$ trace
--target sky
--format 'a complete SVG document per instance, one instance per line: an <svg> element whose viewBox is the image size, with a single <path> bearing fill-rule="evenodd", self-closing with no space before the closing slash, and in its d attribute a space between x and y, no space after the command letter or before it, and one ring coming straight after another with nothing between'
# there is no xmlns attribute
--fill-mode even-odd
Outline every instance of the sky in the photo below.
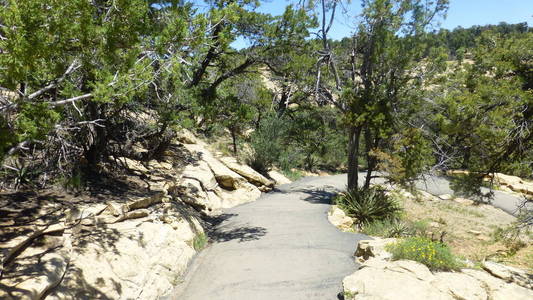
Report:
<svg viewBox="0 0 533 300"><path fill-rule="evenodd" d="M528 22L529 26L533 26L533 0L450 0L450 6L447 14L447 18L441 22L441 27L448 29L453 29L459 26L466 28L475 25L497 24L501 22L506 22L511 24L523 22ZM360 12L360 1L356 0L352 0L352 3L345 9L349 10L349 14L339 14L330 32L330 37L334 39L340 39L350 35L354 27L354 15ZM285 0L263 0L261 6L258 10L261 12L270 13L274 15L279 15L283 12L286 5L295 1ZM241 48L247 46L243 40L238 40L232 45L237 48Z"/></svg>

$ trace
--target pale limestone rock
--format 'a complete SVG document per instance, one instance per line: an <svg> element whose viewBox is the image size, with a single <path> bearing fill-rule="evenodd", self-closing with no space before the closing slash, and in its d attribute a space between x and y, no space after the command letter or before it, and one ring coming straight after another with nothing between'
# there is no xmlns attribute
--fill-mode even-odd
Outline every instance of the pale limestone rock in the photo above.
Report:
<svg viewBox="0 0 533 300"><path fill-rule="evenodd" d="M182 173L182 179L192 179L198 181L204 190L212 190L216 189L218 185L217 181L208 164L204 160L200 160L192 164L187 165L184 169Z"/></svg>
<svg viewBox="0 0 533 300"><path fill-rule="evenodd" d="M197 144L199 141L194 135L193 133L186 129L181 129L177 134L177 138L176 136L177 141L178 141L184 144Z"/></svg>
<svg viewBox="0 0 533 300"><path fill-rule="evenodd" d="M431 281L434 277L430 270L424 265L420 263L414 261L404 260L399 260L394 262L385 268L387 269L399 272L405 272L405 271L409 272L419 280Z"/></svg>
<svg viewBox="0 0 533 300"><path fill-rule="evenodd" d="M442 200L451 200L453 198L452 195L448 194L441 194L443 195L438 195L438 199L439 198Z"/></svg>
<svg viewBox="0 0 533 300"><path fill-rule="evenodd" d="M472 200L464 198L456 197L458 198L454 198L453 201L460 204L469 206L474 204L475 202Z"/></svg>
<svg viewBox="0 0 533 300"><path fill-rule="evenodd" d="M419 198L429 201L436 201L441 200L438 197L423 190L417 190L417 195L418 193Z"/></svg>
<svg viewBox="0 0 533 300"><path fill-rule="evenodd" d="M495 179L500 185L505 186L514 191L528 195L533 195L533 182L524 180L520 177L508 175L500 173L495 173Z"/></svg>
<svg viewBox="0 0 533 300"><path fill-rule="evenodd" d="M468 269L463 269L462 273L466 274L476 279L482 283L482 285L489 294L489 299L496 300L504 300L508 299L519 300L526 300L533 299L533 290L530 288L525 288L514 283L508 283L498 278L493 276L487 272L478 270Z"/></svg>
<svg viewBox="0 0 533 300"><path fill-rule="evenodd" d="M441 299L452 300L454 298L445 293L440 292L433 287L429 282L418 279L413 272L405 270L405 272L385 268L385 269L368 266L363 266L360 270L349 276L344 278L343 282L343 286L345 294L353 295L353 299L357 299L412 300Z"/></svg>
<svg viewBox="0 0 533 300"><path fill-rule="evenodd" d="M275 170L272 170L268 172L268 176L273 180L275 181L277 185L281 185L291 183L292 181L285 176L279 172Z"/></svg>
<svg viewBox="0 0 533 300"><path fill-rule="evenodd" d="M216 194L222 199L222 208L230 208L242 204L254 201L258 199L261 195L261 191L255 186L247 182L243 182L245 183L241 183L238 189L231 191L229 191L222 189Z"/></svg>
<svg viewBox="0 0 533 300"><path fill-rule="evenodd" d="M180 184L182 189L179 192L180 199L184 202L196 208L205 209L213 209L213 207L220 206L220 203L212 203L207 193L204 189L200 181L196 179L183 178Z"/></svg>
<svg viewBox="0 0 533 300"><path fill-rule="evenodd" d="M230 169L245 178L251 183L259 187L263 186L272 187L274 186L274 182L268 179L250 167L246 165L239 164L235 158L231 157L223 157L219 159L223 163Z"/></svg>
<svg viewBox="0 0 533 300"><path fill-rule="evenodd" d="M142 174L148 173L149 171L141 162L125 157L118 157L117 160L120 163L124 165L128 168L137 173Z"/></svg>
<svg viewBox="0 0 533 300"><path fill-rule="evenodd" d="M533 275L529 274L525 271L510 266L506 266L501 264L490 261L485 261L483 264L483 269L488 272L494 276L502 279L508 282L513 282L517 284L526 288L533 289Z"/></svg>
<svg viewBox="0 0 533 300"><path fill-rule="evenodd" d="M440 291L444 293L447 293L456 299L483 300L488 299L488 295L486 290L482 288L481 283L477 280L465 274L459 273L443 272L439 272L434 275L434 280L430 283L434 286Z"/></svg>
<svg viewBox="0 0 533 300"><path fill-rule="evenodd" d="M512 274L510 270L506 267L500 264L490 261L486 261L484 262L483 263L483 269L485 270L494 276L502 279L506 281L507 282L511 282L512 280Z"/></svg>
<svg viewBox="0 0 533 300"><path fill-rule="evenodd" d="M355 257L359 259L360 263L369 260L371 257L384 260L391 258L391 254L385 250L385 246L389 244L393 243L398 240L394 238L380 239L382 238L377 238L373 240L363 240L359 241L357 248L355 252Z"/></svg>
<svg viewBox="0 0 533 300"><path fill-rule="evenodd" d="M137 219L147 217L150 213L151 212L147 209L138 209L136 210L130 211L125 213L117 218L114 222L114 223L119 222L121 222L125 220L133 219Z"/></svg>
<svg viewBox="0 0 533 300"><path fill-rule="evenodd" d="M123 210L124 211L129 211L141 208L146 208L158 203L161 203L163 198L166 195L162 192L159 192L147 197L141 197L132 201L128 202Z"/></svg>
<svg viewBox="0 0 533 300"><path fill-rule="evenodd" d="M344 211L340 209L337 205L333 205L328 212L328 219L333 225L342 230L347 230L353 227L354 221L353 219L346 215Z"/></svg>
<svg viewBox="0 0 533 300"><path fill-rule="evenodd" d="M202 145L185 145L186 149L196 154L200 157L202 161L205 161L214 175L215 179L221 187L230 190L236 190L247 181L242 177L238 174L231 170L227 167L221 162L213 156L211 152Z"/></svg>

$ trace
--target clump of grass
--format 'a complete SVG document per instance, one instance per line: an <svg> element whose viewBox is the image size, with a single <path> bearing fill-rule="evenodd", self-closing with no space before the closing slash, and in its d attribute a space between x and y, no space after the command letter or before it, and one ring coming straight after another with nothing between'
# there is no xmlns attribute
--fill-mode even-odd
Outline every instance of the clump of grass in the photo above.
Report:
<svg viewBox="0 0 533 300"><path fill-rule="evenodd" d="M397 242L387 245L385 249L392 254L394 260L401 260L403 259L416 261L425 265L430 269L436 271L443 271L456 270L460 269L462 265L457 258L452 253L447 245L443 243L434 241L424 237L410 237Z"/></svg>
<svg viewBox="0 0 533 300"><path fill-rule="evenodd" d="M458 206L458 205L451 204L449 203L444 203L446 204L441 204L440 207L444 209L452 212L456 212L463 215L468 215L480 218L486 217L483 213L473 210Z"/></svg>
<svg viewBox="0 0 533 300"><path fill-rule="evenodd" d="M376 221L393 220L398 220L402 209L398 202L393 197L389 196L383 188L377 187L372 187L368 189L354 189L340 194L336 197L335 202L348 216L355 218L360 226L366 225Z"/></svg>
<svg viewBox="0 0 533 300"><path fill-rule="evenodd" d="M366 235L382 237L387 238L394 238L408 236L412 234L411 230L407 224L403 222L395 220L385 220L381 221L375 221L367 224L362 227L362 233L366 234Z"/></svg>
<svg viewBox="0 0 533 300"><path fill-rule="evenodd" d="M303 174L301 171L294 169L282 169L282 172L284 176L285 176L292 181L295 181L305 176Z"/></svg>
<svg viewBox="0 0 533 300"><path fill-rule="evenodd" d="M201 250L206 246L207 242L208 239L206 234L202 232L200 232L194 237L193 242L193 247L196 251L200 251Z"/></svg>
<svg viewBox="0 0 533 300"><path fill-rule="evenodd" d="M370 223L362 225L362 233L373 236L388 238L396 238L403 237L420 236L427 237L428 233L429 221L425 219L424 220L410 221L405 221L393 219L384 220L374 221Z"/></svg>

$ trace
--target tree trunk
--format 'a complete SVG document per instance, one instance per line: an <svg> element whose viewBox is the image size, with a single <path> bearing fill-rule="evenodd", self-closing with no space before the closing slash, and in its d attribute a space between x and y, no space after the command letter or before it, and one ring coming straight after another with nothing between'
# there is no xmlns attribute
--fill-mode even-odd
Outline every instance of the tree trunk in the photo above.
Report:
<svg viewBox="0 0 533 300"><path fill-rule="evenodd" d="M359 160L359 151L360 141L361 127L351 126L349 129L348 157L348 182L347 184L348 190L356 189L358 186L358 176L359 168L358 164Z"/></svg>
<svg viewBox="0 0 533 300"><path fill-rule="evenodd" d="M236 157L237 155L237 137L236 133L234 129L232 129L230 130L232 139L233 152Z"/></svg>
<svg viewBox="0 0 533 300"><path fill-rule="evenodd" d="M365 180L364 189L368 189L370 186L373 171L375 167L376 163L375 157L373 157L370 153L374 146L370 129L367 128L364 133L365 139L365 145L367 164L367 168Z"/></svg>

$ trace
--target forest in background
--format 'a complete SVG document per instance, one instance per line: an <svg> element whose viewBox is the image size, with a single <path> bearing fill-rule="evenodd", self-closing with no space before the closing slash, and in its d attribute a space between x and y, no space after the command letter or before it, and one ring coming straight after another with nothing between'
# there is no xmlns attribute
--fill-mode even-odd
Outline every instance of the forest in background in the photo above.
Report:
<svg viewBox="0 0 533 300"><path fill-rule="evenodd" d="M363 13L355 34L337 42L327 36L340 1L302 1L288 6L282 15L275 16L255 11L261 1L243 0L209 0L199 9L195 1L97 0L30 0L26 1L4 0L0 2L0 187L4 189L41 188L51 185L80 184L125 171L113 158L121 156L147 161L161 157L179 130L187 128L213 141L223 137L232 140L227 149L264 174L273 166L288 171L294 168L350 173L348 188L357 188L357 173L365 169L369 179L378 171L384 171L392 181L407 185L424 173L460 169L470 170L472 175L466 186L481 186L484 174L499 172L531 178L533 173L533 32L527 23L507 24L441 30L435 25L445 14L449 1L385 0L362 0ZM244 49L235 49L230 45L238 39L245 39L250 46ZM141 157L134 150L136 146L148 149ZM267 87L268 82L276 87L277 94Z"/></svg>

